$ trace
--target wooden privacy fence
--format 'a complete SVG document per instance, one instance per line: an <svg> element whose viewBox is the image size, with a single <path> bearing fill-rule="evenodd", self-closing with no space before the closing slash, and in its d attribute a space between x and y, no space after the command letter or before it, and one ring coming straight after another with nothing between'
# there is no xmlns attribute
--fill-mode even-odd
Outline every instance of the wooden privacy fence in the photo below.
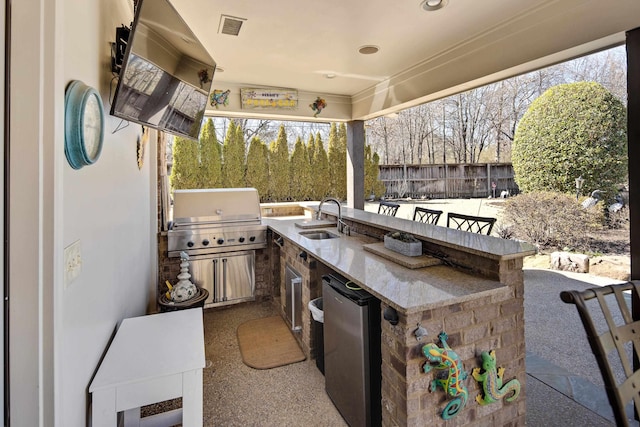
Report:
<svg viewBox="0 0 640 427"><path fill-rule="evenodd" d="M509 191L510 195L518 194L519 190L515 182L513 168L511 163L485 163L481 164L439 164L417 165L379 165L379 177L386 187L385 198L403 198L407 197L436 199L445 198L468 198L493 196L500 197L502 191Z"/></svg>

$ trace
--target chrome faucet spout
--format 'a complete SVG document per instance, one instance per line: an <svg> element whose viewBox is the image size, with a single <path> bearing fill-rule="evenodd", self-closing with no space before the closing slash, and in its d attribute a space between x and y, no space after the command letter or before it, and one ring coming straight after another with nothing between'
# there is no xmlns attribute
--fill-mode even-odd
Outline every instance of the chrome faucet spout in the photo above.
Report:
<svg viewBox="0 0 640 427"><path fill-rule="evenodd" d="M338 208L338 218L337 225L339 233L347 233L348 227L342 220L341 209L341 205L340 201L335 198L329 197L325 197L327 198L322 199L319 205L318 210L316 215L316 219L319 220L321 217L321 213L322 207L325 202L332 202L336 204Z"/></svg>
<svg viewBox="0 0 640 427"><path fill-rule="evenodd" d="M338 219L340 222L341 218L341 203L335 198L329 197L325 197L327 198L322 199L318 208L316 219L320 220L321 216L321 211L322 207L325 202L334 202L338 207Z"/></svg>

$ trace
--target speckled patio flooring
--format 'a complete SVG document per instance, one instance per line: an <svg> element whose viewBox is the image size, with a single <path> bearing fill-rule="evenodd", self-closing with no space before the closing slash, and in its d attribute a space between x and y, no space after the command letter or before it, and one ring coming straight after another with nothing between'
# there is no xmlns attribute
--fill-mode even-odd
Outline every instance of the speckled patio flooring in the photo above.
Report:
<svg viewBox="0 0 640 427"><path fill-rule="evenodd" d="M245 365L242 361L237 341L236 332L238 326L248 320L275 315L277 312L271 302L238 305L220 309L206 310L204 315L205 337L205 351L208 365L203 372L204 393L203 402L204 426L275 426L347 426L324 390L324 377L317 367L314 359L266 370L256 370Z"/></svg>
<svg viewBox="0 0 640 427"><path fill-rule="evenodd" d="M236 335L237 327L248 320L275 315L277 311L271 302L241 304L222 308L204 310L206 367L203 371L203 427L214 427L252 426L259 427L344 427L346 424L324 390L324 377L317 368L314 359L267 370L257 370L247 366L242 362ZM572 391L573 395L555 384L567 377L565 373L558 373L558 367L547 361L532 358L528 354L527 397L527 426L609 426L614 424L601 386L581 387ZM143 415L180 406L180 399L143 409ZM529 280L525 280L526 288L546 286L547 278L532 277L533 273L527 271ZM586 401L603 401L604 405L603 411L593 408L587 409ZM535 323L528 319L532 327L536 328Z"/></svg>

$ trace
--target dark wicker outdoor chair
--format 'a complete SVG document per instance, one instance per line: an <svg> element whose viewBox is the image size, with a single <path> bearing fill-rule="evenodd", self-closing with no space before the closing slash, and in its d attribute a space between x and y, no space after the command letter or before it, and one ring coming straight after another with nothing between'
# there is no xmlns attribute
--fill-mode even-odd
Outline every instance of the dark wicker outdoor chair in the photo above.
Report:
<svg viewBox="0 0 640 427"><path fill-rule="evenodd" d="M465 215L449 212L447 216L447 227L454 228L460 230L489 235L491 232L495 222L496 222L496 218Z"/></svg>
<svg viewBox="0 0 640 427"><path fill-rule="evenodd" d="M640 416L640 370L634 370L634 360L638 361L640 341L640 318L632 315L631 303L637 311L640 307L640 280L626 283L611 285L579 291L562 291L559 296L566 303L575 304L585 329L588 341L595 356L604 381L606 393L613 410L617 426L630 426L625 409L626 405L632 401L636 412L636 418ZM617 366L622 365L624 372L624 381L617 381L612 362Z"/></svg>
<svg viewBox="0 0 640 427"><path fill-rule="evenodd" d="M436 225L443 211L439 210L434 210L426 208L419 207L415 207L413 219L414 221L418 221L423 223L432 224Z"/></svg>

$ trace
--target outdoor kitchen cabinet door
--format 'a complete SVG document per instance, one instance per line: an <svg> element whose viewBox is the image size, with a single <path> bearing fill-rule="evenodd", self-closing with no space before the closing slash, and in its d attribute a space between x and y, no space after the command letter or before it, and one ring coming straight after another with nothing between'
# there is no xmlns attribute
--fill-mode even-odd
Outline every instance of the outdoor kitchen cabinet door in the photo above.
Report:
<svg viewBox="0 0 640 427"><path fill-rule="evenodd" d="M209 290L209 296L205 303L205 307L254 299L255 279L255 251L243 251L241 252L232 252L202 257L194 257L191 263L191 279L195 284Z"/></svg>
<svg viewBox="0 0 640 427"><path fill-rule="evenodd" d="M255 286L255 253L252 251L246 252L228 253L213 259L214 279L214 303L236 302L236 301L253 299Z"/></svg>

